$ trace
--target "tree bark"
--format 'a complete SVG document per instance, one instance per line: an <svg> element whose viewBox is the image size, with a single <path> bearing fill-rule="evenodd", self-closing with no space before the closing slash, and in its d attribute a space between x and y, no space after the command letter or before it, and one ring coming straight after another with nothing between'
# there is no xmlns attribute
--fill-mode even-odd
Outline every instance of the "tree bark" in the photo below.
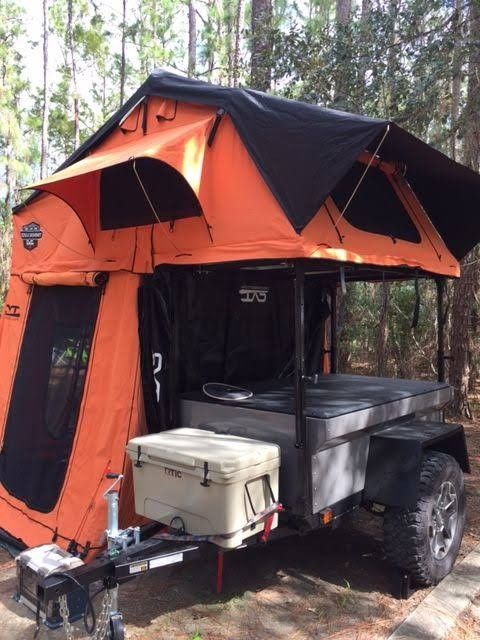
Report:
<svg viewBox="0 0 480 640"><path fill-rule="evenodd" d="M473 350L472 339L469 329L475 301L480 291L480 251L478 247L465 258L461 278L455 283L452 308L451 355L450 381L453 387L454 393L452 408L456 414L471 417L471 410L468 398L468 391L473 385L472 377L471 356ZM480 40L480 3L476 0L470 4L468 16L469 28L469 41L472 43L468 61L467 99L462 119L464 146L464 163L477 171L479 170L480 156L480 112L478 108L480 97L480 48L476 45Z"/></svg>
<svg viewBox="0 0 480 640"><path fill-rule="evenodd" d="M125 86L126 64L126 16L127 0L122 0L122 23L121 28L122 32L121 39L121 48L120 71L120 106L122 106L125 100Z"/></svg>
<svg viewBox="0 0 480 640"><path fill-rule="evenodd" d="M349 23L351 11L351 0L337 0L336 5L336 21L338 25L346 26Z"/></svg>
<svg viewBox="0 0 480 640"><path fill-rule="evenodd" d="M240 63L241 30L242 19L243 5L242 0L237 0L235 19L235 38L234 42L233 63L233 74L232 76L233 86L237 88L239 81L240 71L239 67Z"/></svg>
<svg viewBox="0 0 480 640"><path fill-rule="evenodd" d="M251 86L256 89L266 91L270 90L271 78L272 29L272 4L271 0L252 0L251 13L251 29L252 33L251 56Z"/></svg>
<svg viewBox="0 0 480 640"><path fill-rule="evenodd" d="M389 46L387 56L387 76L386 81L387 85L386 98L386 112L388 117L394 119L398 113L398 93L397 89L398 67L398 47L396 47L397 41L396 29L397 25L397 19L399 8L399 0L389 0L388 13L390 36Z"/></svg>
<svg viewBox="0 0 480 640"><path fill-rule="evenodd" d="M351 308L352 304L352 284L347 284L345 293L338 291L337 300L337 369L339 373L347 373L349 369L349 365L351 358L349 333L348 329L353 321Z"/></svg>
<svg viewBox="0 0 480 640"><path fill-rule="evenodd" d="M76 66L75 49L73 35L73 0L68 0L67 9L67 31L66 35L67 39L67 45L70 57L72 83L73 91L73 119L74 147L78 148L80 145L79 118L79 96L77 82Z"/></svg>
<svg viewBox="0 0 480 640"><path fill-rule="evenodd" d="M49 139L48 135L49 113L49 87L48 64L48 52L49 16L49 4L48 0L43 0L43 76L42 105L41 149L40 164L40 177L43 178L48 174L48 155Z"/></svg>
<svg viewBox="0 0 480 640"><path fill-rule="evenodd" d="M188 5L188 76L192 78L195 74L196 68L196 52L197 44L196 21L196 12L193 0L189 0Z"/></svg>
<svg viewBox="0 0 480 640"><path fill-rule="evenodd" d="M356 96L356 102L355 107L357 111L362 112L364 108L365 95L366 91L366 79L368 66L370 58L368 46L365 46L360 53L358 65L358 78ZM367 44L370 34L370 26L369 22L372 9L372 0L362 0L360 19L359 23L360 33L363 41Z"/></svg>
<svg viewBox="0 0 480 640"><path fill-rule="evenodd" d="M453 45L452 62L451 100L450 119L451 119L450 146L450 154L452 159L456 160L456 143L460 104L461 88L462 57L461 46L461 24L463 16L462 5L464 0L455 0L455 16L452 22L452 28L454 41Z"/></svg>
<svg viewBox="0 0 480 640"><path fill-rule="evenodd" d="M452 308L452 321L450 354L451 358L450 375L450 383L453 388L453 395L452 410L457 415L472 418L472 413L468 393L472 386L471 376L472 370L471 356L473 347L469 330L475 296L479 289L480 268L479 264L480 254L478 250L469 254L466 259L466 266L462 267L462 274L460 279L455 283Z"/></svg>
<svg viewBox="0 0 480 640"><path fill-rule="evenodd" d="M380 313L379 322L377 330L377 336L376 369L376 375L382 377L387 376L387 360L388 324L389 292L389 284L383 281L379 286L378 292L379 298L379 307Z"/></svg>
<svg viewBox="0 0 480 640"><path fill-rule="evenodd" d="M336 0L336 12L335 16L336 22L336 67L334 97L334 104L339 108L346 108L348 95L348 84L347 65L351 63L348 59L347 50L349 40L347 32L351 14L352 4L352 0Z"/></svg>

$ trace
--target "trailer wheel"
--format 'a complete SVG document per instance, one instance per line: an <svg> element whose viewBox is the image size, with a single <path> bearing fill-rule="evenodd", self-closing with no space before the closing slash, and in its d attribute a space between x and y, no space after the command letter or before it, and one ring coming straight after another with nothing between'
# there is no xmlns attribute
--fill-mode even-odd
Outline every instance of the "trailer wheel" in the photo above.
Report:
<svg viewBox="0 0 480 640"><path fill-rule="evenodd" d="M121 613L116 613L110 616L109 629L109 634L108 636L109 640L124 640L125 636L123 618Z"/></svg>
<svg viewBox="0 0 480 640"><path fill-rule="evenodd" d="M384 545L387 558L391 564L404 571L409 572L414 582L421 587L436 584L449 573L457 556L463 535L465 520L465 496L463 474L456 460L448 454L432 451L422 457L417 502L413 509L387 507L384 518Z"/></svg>

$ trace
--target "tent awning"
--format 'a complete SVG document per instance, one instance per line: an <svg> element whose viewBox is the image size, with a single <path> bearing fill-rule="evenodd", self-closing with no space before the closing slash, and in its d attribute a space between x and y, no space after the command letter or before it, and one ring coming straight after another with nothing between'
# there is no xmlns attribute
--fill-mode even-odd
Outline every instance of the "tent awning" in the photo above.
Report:
<svg viewBox="0 0 480 640"><path fill-rule="evenodd" d="M198 199L207 137L213 119L209 117L190 124L180 126L158 133L148 134L113 149L93 154L41 181L29 185L24 189L34 189L51 193L65 201L79 216L91 241L95 241L97 229L113 229L138 226L202 215L202 210Z"/></svg>

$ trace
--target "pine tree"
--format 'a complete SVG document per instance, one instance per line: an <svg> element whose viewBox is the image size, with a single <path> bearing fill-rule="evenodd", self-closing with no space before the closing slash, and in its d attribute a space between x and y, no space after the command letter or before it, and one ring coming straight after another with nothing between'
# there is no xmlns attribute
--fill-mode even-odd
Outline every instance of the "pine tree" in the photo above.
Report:
<svg viewBox="0 0 480 640"><path fill-rule="evenodd" d="M251 11L251 87L268 92L271 84L272 46L272 4L271 0L252 0Z"/></svg>

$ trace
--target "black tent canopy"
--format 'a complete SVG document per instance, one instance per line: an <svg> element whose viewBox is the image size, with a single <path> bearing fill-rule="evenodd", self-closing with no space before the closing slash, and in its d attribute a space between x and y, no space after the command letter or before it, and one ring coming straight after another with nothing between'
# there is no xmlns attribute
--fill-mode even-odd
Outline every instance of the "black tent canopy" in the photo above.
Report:
<svg viewBox="0 0 480 640"><path fill-rule="evenodd" d="M457 259L464 257L480 240L480 175L442 154L392 122L338 111L278 97L249 89L237 89L212 85L205 82L186 78L161 70L155 70L126 103L58 169L63 169L82 158L108 135L136 105L149 96L158 96L169 99L214 107L229 115L258 169L296 231L300 232L308 224L326 198L353 166L360 153L366 150L373 152L383 138L380 154L383 159L403 163L406 177L447 246Z"/></svg>

